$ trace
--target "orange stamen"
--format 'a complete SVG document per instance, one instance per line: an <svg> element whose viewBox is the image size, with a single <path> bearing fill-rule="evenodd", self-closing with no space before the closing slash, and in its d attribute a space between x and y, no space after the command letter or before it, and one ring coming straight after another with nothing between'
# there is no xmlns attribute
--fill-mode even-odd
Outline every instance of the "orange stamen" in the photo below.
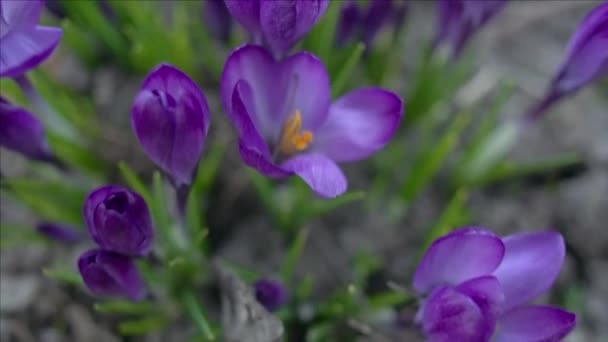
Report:
<svg viewBox="0 0 608 342"><path fill-rule="evenodd" d="M288 156L304 150L309 147L313 140L313 134L309 131L301 131L302 122L301 119L301 114L299 110L295 110L294 114L290 116L286 119L282 129L279 144L279 150L283 155Z"/></svg>

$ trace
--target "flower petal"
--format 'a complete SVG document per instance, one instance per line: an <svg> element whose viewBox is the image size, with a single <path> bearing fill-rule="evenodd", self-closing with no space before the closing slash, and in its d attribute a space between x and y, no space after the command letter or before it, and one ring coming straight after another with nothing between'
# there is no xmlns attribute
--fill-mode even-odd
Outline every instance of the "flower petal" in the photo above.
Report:
<svg viewBox="0 0 608 342"><path fill-rule="evenodd" d="M458 285L455 289L468 296L477 304L481 311L484 318L484 327L482 330L485 332L483 340L489 340L493 333L500 308L504 301L504 294L500 284L496 278L492 276L483 276L465 282Z"/></svg>
<svg viewBox="0 0 608 342"><path fill-rule="evenodd" d="M78 242L82 240L85 236L84 232L80 229L78 229L69 225L50 222L43 222L36 225L36 230L41 234L51 239L69 244Z"/></svg>
<svg viewBox="0 0 608 342"><path fill-rule="evenodd" d="M210 111L205 98L199 87L182 71L172 66L166 64L162 64L149 73L143 84L142 89L136 97L132 110L132 127L139 141L149 158L174 179L179 184L190 184L203 150L206 136L208 131L210 118Z"/></svg>
<svg viewBox="0 0 608 342"><path fill-rule="evenodd" d="M608 73L608 3L604 3L599 5L588 14L583 20L570 40L566 50L566 55L553 82L552 87L554 91L560 94L571 92L576 90L582 87L596 78Z"/></svg>
<svg viewBox="0 0 608 342"><path fill-rule="evenodd" d="M500 318L499 327L495 340L497 342L510 342L514 341L523 342L531 342L558 341L569 333L576 325L576 315L561 309L547 306L527 306L514 309Z"/></svg>
<svg viewBox="0 0 608 342"><path fill-rule="evenodd" d="M328 118L315 136L314 148L337 162L352 161L363 159L382 148L394 134L403 115L403 102L398 95L380 88L364 88L350 92L338 99L331 105Z"/></svg>
<svg viewBox="0 0 608 342"><path fill-rule="evenodd" d="M321 154L311 153L297 155L289 159L281 165L285 169L293 172L303 179L312 189L316 193L320 196L328 198L333 198L345 192L347 188L347 180L338 165L328 157Z"/></svg>
<svg viewBox="0 0 608 342"><path fill-rule="evenodd" d="M247 165L255 169L264 175L272 178L279 179L285 178L293 175L293 173L273 163L270 159L266 158L263 152L258 150L253 146L249 145L240 138L238 143L239 151L242 161Z"/></svg>
<svg viewBox="0 0 608 342"><path fill-rule="evenodd" d="M282 55L287 52L300 39L307 33L323 14L327 7L329 0L308 0L306 1L262 1L260 5L260 24L266 41L270 46L276 55Z"/></svg>
<svg viewBox="0 0 608 342"><path fill-rule="evenodd" d="M221 89L223 105L230 120L234 123L234 111L232 105L232 94L238 81L245 80L251 89L251 103L244 102L251 115L251 119L255 126L266 141L277 142L284 121L287 116L294 114L295 110L300 110L302 117L302 128L308 130L316 130L326 119L330 102L330 86L328 74L322 62L310 53L302 52L291 56L281 62L275 62L271 54L262 47L253 45L245 45L233 51L227 60L222 74ZM254 108L248 108L251 104Z"/></svg>
<svg viewBox="0 0 608 342"><path fill-rule="evenodd" d="M547 290L558 276L565 257L565 245L562 235L556 232L537 232L533 233L521 233L508 236L503 239L505 247L505 254L501 264L493 273L500 282L505 293L505 301L503 310L507 310L532 300Z"/></svg>
<svg viewBox="0 0 608 342"><path fill-rule="evenodd" d="M0 53L0 77L13 77L18 76L37 66L49 57L58 44L63 32L61 29L52 27L39 26L27 31L13 31L2 37Z"/></svg>
<svg viewBox="0 0 608 342"><path fill-rule="evenodd" d="M423 305L420 317L424 332L429 342L472 341L484 341L482 337L487 335L485 319L481 310L475 302L468 296L450 287L442 287L432 293Z"/></svg>
<svg viewBox="0 0 608 342"><path fill-rule="evenodd" d="M414 275L414 286L416 290L422 293L428 292L436 286L444 284L451 284L455 285L467 280L492 273L500 263L504 254L504 246L501 240L491 232L481 228L469 228L457 230L434 241L422 258Z"/></svg>
<svg viewBox="0 0 608 342"><path fill-rule="evenodd" d="M36 116L24 109L13 105L0 96L0 145L7 148L20 153L32 159L41 160L48 160L52 158L52 154L49 146L47 142L43 126Z"/></svg>
<svg viewBox="0 0 608 342"><path fill-rule="evenodd" d="M40 18L43 5L43 1L39 0L31 0L27 1L0 1L0 26L2 29L0 32L0 38L2 37L10 31L17 30L25 30L30 29L37 25Z"/></svg>
<svg viewBox="0 0 608 342"><path fill-rule="evenodd" d="M260 0L252 0L248 1L238 0L225 0L225 4L232 17L244 27L248 31L252 34L255 40L260 39L262 34L260 24Z"/></svg>

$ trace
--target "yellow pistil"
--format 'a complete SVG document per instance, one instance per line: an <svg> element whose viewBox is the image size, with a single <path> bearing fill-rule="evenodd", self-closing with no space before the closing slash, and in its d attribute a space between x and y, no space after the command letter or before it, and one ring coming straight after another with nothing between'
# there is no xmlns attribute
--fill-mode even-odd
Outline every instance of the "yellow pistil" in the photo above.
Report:
<svg viewBox="0 0 608 342"><path fill-rule="evenodd" d="M313 142L313 134L309 131L302 131L301 128L302 125L301 114L299 110L295 110L295 113L286 119L283 126L278 147L282 156L289 156L306 149Z"/></svg>

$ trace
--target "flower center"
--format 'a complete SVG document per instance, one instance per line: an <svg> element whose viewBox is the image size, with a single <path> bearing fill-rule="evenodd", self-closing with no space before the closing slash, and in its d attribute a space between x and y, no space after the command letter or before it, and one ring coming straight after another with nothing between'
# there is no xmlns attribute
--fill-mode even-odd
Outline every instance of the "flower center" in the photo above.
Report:
<svg viewBox="0 0 608 342"><path fill-rule="evenodd" d="M309 131L302 131L302 125L301 114L299 110L295 110L294 114L290 115L285 121L281 133L278 148L281 155L285 156L289 156L302 151L309 147L313 140L313 134Z"/></svg>

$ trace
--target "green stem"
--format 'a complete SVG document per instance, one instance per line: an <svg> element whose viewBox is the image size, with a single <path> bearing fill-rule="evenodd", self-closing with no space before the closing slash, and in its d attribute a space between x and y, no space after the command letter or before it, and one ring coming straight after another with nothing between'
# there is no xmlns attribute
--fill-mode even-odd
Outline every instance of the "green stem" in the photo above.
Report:
<svg viewBox="0 0 608 342"><path fill-rule="evenodd" d="M190 292L186 292L182 298L183 304L194 322L198 327L208 341L215 341L216 338L209 325L202 308L196 299L194 295Z"/></svg>

